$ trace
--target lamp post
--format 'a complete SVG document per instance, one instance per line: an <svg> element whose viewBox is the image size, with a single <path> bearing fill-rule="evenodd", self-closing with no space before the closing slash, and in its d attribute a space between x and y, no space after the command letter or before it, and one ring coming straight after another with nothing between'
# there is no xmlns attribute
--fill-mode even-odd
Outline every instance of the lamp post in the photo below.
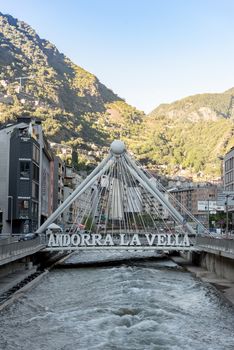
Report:
<svg viewBox="0 0 234 350"><path fill-rule="evenodd" d="M10 204L11 202L11 235L12 235L13 221L13 196L8 196L8 200L9 198L11 200Z"/></svg>

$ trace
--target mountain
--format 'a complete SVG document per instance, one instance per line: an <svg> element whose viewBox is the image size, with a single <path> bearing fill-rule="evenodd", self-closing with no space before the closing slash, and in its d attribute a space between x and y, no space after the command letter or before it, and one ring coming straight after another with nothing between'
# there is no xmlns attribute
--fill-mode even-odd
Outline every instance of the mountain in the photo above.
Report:
<svg viewBox="0 0 234 350"><path fill-rule="evenodd" d="M85 150L86 158L95 159L97 147L101 150L109 145L114 138L132 134L132 130L141 122L144 114L128 104L99 81L97 77L78 66L57 50L55 46L48 41L40 38L37 34L29 25L10 16L0 13L0 122L5 122L9 120L13 120L18 116L27 114L42 119L45 132L50 140L59 143L64 142L81 150Z"/></svg>
<svg viewBox="0 0 234 350"><path fill-rule="evenodd" d="M152 111L144 120L142 131L143 139L141 143L135 144L135 152L139 158L147 164L151 163L151 167L159 167L164 174L192 176L195 180L216 178L220 175L220 156L222 156L234 146L234 88L223 93L207 94L201 94L187 97L170 104L162 104Z"/></svg>
<svg viewBox="0 0 234 350"><path fill-rule="evenodd" d="M40 38L34 30L27 24L8 15L0 14L0 124L14 120L19 116L27 114L41 119L47 137L54 142L67 144L78 150L80 165L84 163L94 163L103 157L113 139L120 138L125 141L128 147L141 162L149 168L154 169L165 175L180 175L189 176L196 180L216 178L220 173L220 157L234 145L234 88L228 90L223 93L209 94L203 94L187 97L170 104L162 104L146 116L135 108L131 106L100 82L97 77L75 64L48 41Z"/></svg>

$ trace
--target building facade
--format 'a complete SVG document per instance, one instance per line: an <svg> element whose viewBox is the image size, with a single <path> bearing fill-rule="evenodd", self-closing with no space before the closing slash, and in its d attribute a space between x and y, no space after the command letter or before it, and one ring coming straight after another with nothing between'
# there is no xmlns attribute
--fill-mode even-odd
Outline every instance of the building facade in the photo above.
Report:
<svg viewBox="0 0 234 350"><path fill-rule="evenodd" d="M233 232L234 226L234 147L224 156L223 161L223 172L224 190L224 194L225 200L224 204L225 206L225 210L227 214L226 224L227 230L228 231L232 229L232 233Z"/></svg>
<svg viewBox="0 0 234 350"><path fill-rule="evenodd" d="M218 189L217 185L209 184L194 184L189 186L170 189L169 191L172 196L168 197L174 206L181 214L185 219L189 219L183 208L184 207L195 217L201 222L206 225L208 225L208 216L209 218L208 212L210 212L209 203L217 201L217 197ZM208 204L201 209L199 207L199 202L204 202Z"/></svg>
<svg viewBox="0 0 234 350"><path fill-rule="evenodd" d="M224 177L223 175L224 183L224 190L227 191L233 191L234 193L234 148L232 148L224 157L223 163L224 169L223 167L224 173Z"/></svg>
<svg viewBox="0 0 234 350"><path fill-rule="evenodd" d="M54 166L53 187L53 211L54 211L63 203L64 199L64 188L65 168L65 163L60 157L56 156L55 155L54 162ZM63 213L57 218L56 223L61 226L63 225Z"/></svg>
<svg viewBox="0 0 234 350"><path fill-rule="evenodd" d="M18 118L17 124L11 125L7 125L0 130L0 206L2 213L2 233L26 233L35 231L38 227L51 213L52 207L51 203L53 194L51 185L53 157L44 138L40 121L36 121L28 117Z"/></svg>

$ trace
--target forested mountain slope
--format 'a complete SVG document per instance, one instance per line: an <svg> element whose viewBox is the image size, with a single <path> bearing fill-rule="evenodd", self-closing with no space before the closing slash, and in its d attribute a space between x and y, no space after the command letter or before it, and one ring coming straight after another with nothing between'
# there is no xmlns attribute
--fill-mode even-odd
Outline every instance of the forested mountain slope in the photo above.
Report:
<svg viewBox="0 0 234 350"><path fill-rule="evenodd" d="M95 144L101 150L103 146L108 146L112 139L122 136L130 136L132 131L141 121L144 114L128 104L100 82L95 76L78 66L57 50L55 46L46 40L40 38L34 30L27 24L8 15L0 14L0 103L0 122L10 121L23 114L28 114L42 119L45 132L50 139L57 142L65 142L75 147L87 150L92 154L92 149L96 149ZM94 157L97 152L93 152Z"/></svg>
<svg viewBox="0 0 234 350"><path fill-rule="evenodd" d="M144 164L165 174L191 176L195 179L213 178L219 175L221 161L217 158L234 146L234 88L223 93L194 95L180 100L173 103L160 105L147 116L142 112L131 106L100 82L97 77L75 64L68 58L58 51L56 47L46 40L40 38L34 30L27 24L8 15L0 14L0 123L8 122L21 115L30 115L41 119L47 136L52 142L65 143L77 149L79 154L79 161L95 163L106 153L109 145L115 138L120 138L125 141L128 147Z"/></svg>
<svg viewBox="0 0 234 350"><path fill-rule="evenodd" d="M220 161L219 157L223 155L234 146L234 88L223 93L209 94L201 94L188 97L170 104L161 105L151 112L144 120L143 141L139 144L135 145L135 152L147 163L160 164L163 172L171 174L177 174L196 177L209 178L218 176L220 173Z"/></svg>

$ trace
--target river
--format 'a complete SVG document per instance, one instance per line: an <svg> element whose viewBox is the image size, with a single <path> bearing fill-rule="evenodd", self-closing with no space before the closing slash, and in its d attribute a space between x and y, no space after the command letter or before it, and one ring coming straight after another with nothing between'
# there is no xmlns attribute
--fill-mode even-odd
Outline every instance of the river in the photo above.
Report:
<svg viewBox="0 0 234 350"><path fill-rule="evenodd" d="M201 282L190 274L170 265L165 262L144 261L136 263L111 267L68 269L52 270L41 283L0 314L0 350L7 350L114 350L172 350L192 349L201 350L234 350L234 309L224 302L214 288Z"/></svg>

